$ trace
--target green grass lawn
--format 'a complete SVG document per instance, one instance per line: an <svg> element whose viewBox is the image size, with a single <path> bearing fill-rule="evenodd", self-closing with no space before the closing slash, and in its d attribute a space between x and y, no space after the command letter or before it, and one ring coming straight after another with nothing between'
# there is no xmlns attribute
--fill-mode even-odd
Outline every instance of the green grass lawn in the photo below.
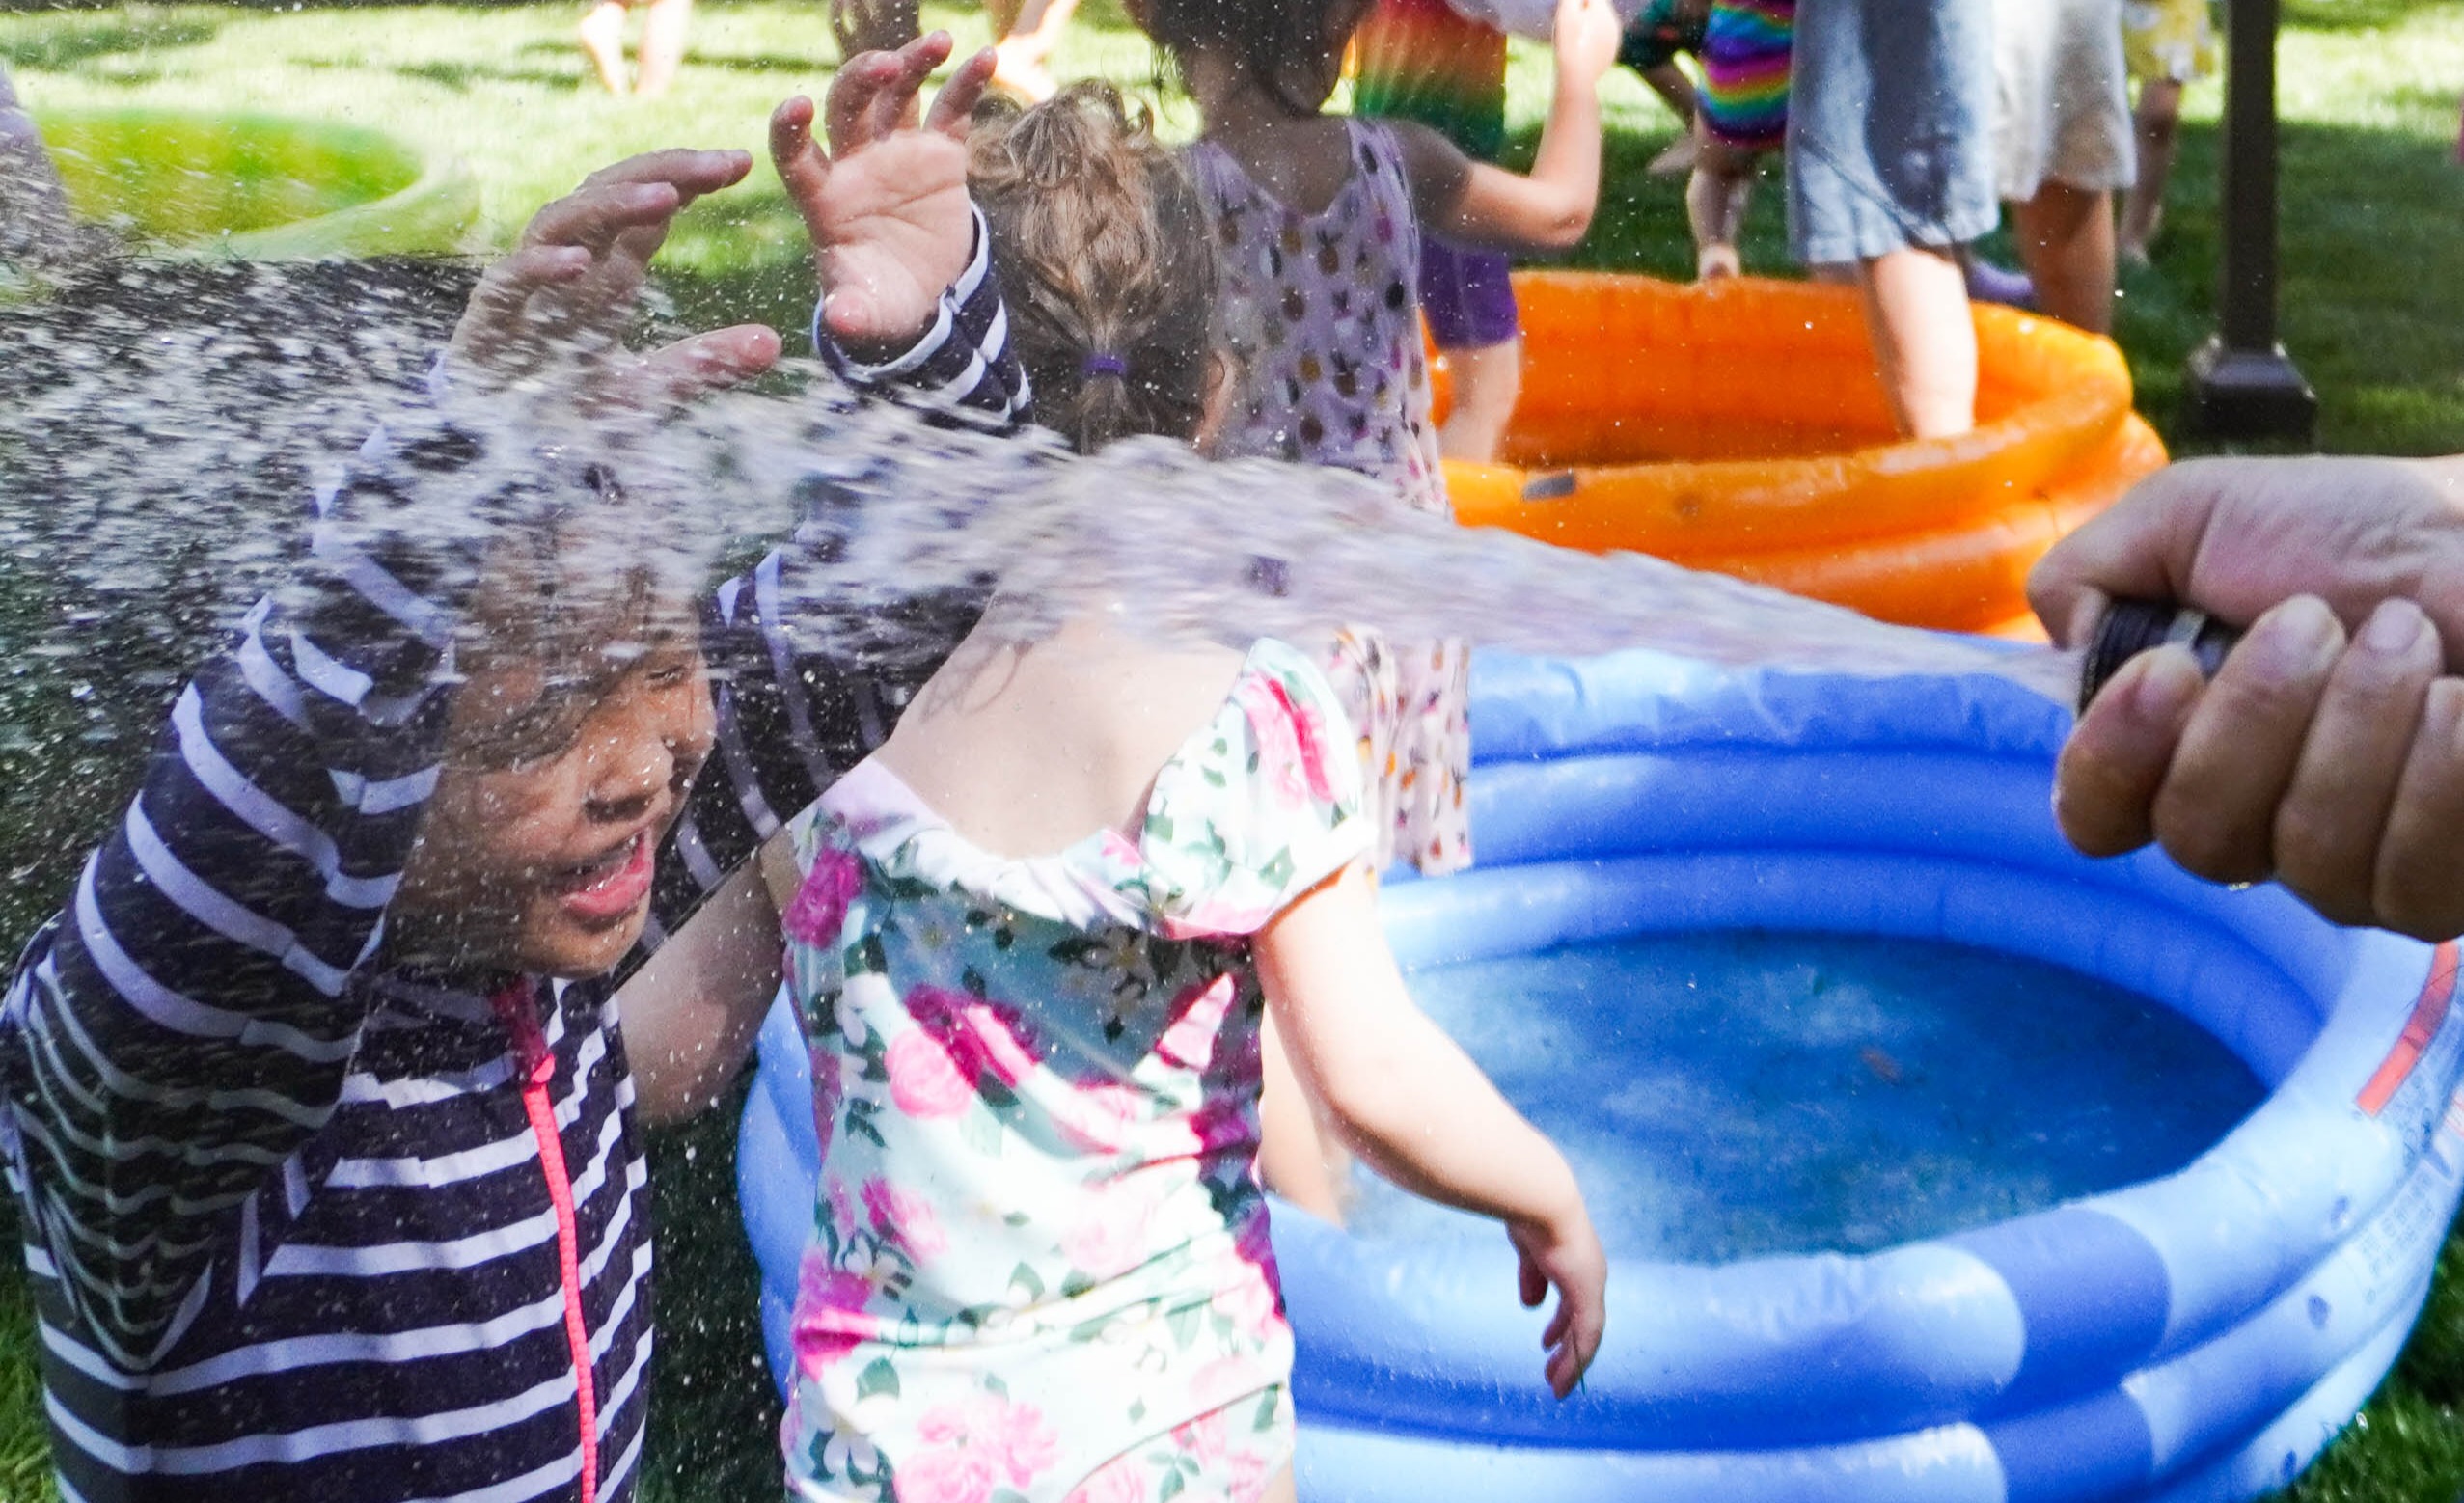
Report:
<svg viewBox="0 0 2464 1503"><path fill-rule="evenodd" d="M295 113L368 124L469 163L481 184L484 220L472 251L505 246L534 208L618 155L671 144L760 148L766 112L790 91L819 88L830 53L818 8L705 0L695 21L693 57L673 96L654 104L612 99L586 85L568 5L336 9L132 7L0 14L0 55L36 109L124 104ZM2453 162L2458 80L2464 80L2464 4L2410 0L2288 0L2284 54L2285 342L2322 394L2321 440L2331 451L2421 452L2464 450L2464 170ZM774 1496L776 1414L753 1327L753 1270L733 1215L732 1109L654 1142L664 1341L645 1468L648 1497L659 1502ZM2289 1495L2308 1503L2452 1503L2464 1474L2464 1244L2450 1244L2429 1312L2396 1373L2357 1424ZM2217 88L2194 89L2168 235L2153 266L2127 278L2119 332L2150 416L2170 433L2183 358L2207 331L2213 305ZM811 288L800 231L765 167L746 185L692 210L669 249L660 285L677 318L693 324L752 317L800 329ZM1676 276L1690 264L1679 185L1641 173L1674 124L1641 86L1621 73L1609 87L1610 166L1602 217L1579 263ZM24 1295L10 1261L0 1257L0 1503L50 1499ZM1057 67L1143 86L1155 76L1151 55L1109 0L1091 0ZM125 792L100 789L38 836L0 828L0 872L42 867L34 850L83 850ZM1527 46L1518 52L1512 98L1526 151L1547 96L1547 61ZM1758 197L1747 239L1748 261L1763 270L1785 265L1777 181ZM12 953L44 898L0 904L0 951ZM934 3L926 14L972 44L985 36L976 8ZM0 589L0 637L25 600ZM1187 134L1187 109L1166 107L1166 133Z"/></svg>

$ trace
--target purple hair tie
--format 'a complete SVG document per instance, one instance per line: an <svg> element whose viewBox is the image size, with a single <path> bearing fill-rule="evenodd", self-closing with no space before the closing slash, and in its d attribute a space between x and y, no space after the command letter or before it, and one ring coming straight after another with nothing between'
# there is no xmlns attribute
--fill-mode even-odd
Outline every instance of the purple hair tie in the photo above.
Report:
<svg viewBox="0 0 2464 1503"><path fill-rule="evenodd" d="M1086 356L1082 366L1082 374L1089 378L1101 376L1126 377L1129 369L1128 361L1120 355L1109 353L1097 353Z"/></svg>

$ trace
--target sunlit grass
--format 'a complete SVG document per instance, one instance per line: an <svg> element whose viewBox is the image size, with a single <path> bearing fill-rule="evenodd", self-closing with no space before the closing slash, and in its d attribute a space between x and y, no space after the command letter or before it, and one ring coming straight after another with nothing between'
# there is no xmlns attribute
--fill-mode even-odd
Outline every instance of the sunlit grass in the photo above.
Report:
<svg viewBox="0 0 2464 1503"><path fill-rule="evenodd" d="M572 29L579 6L390 7L364 10L175 7L0 14L0 54L37 109L123 105L270 111L368 124L472 167L483 199L475 251L507 245L531 212L596 168L633 151L678 144L762 150L766 113L790 92L821 88L832 52L818 6L704 0L695 19L693 57L673 96L657 103L613 99L587 82ZM2457 79L2464 79L2464 5L2405 0L2290 0L2283 53L2285 342L2322 393L2324 443L2343 451L2464 450L2464 169L2453 163ZM765 1495L776 1489L776 1410L752 1330L753 1271L733 1214L731 1112L656 1139L662 1351L643 1484L653 1503ZM2464 1481L2464 1251L2450 1243L2429 1312L2395 1378L2291 1497L2302 1503L2452 1503ZM2127 277L2120 331L2149 411L2164 424L2178 401L2180 362L2211 325L2217 225L2214 173L2219 89L2196 88L2167 234L2153 267ZM664 288L688 323L757 316L790 330L803 326L811 286L801 232L765 167L747 184L692 210L665 256ZM1609 84L1610 168L1601 219L1579 263L1681 276L1689 264L1680 186L1641 171L1675 126L1646 90L1622 73ZM0 1252L0 1503L50 1500L28 1314L12 1257ZM1141 90L1154 78L1153 54L1109 0L1091 0L1055 64L1063 74L1096 71ZM1757 198L1745 248L1756 269L1785 269L1781 195L1775 178ZM1511 100L1525 150L1547 101L1547 59L1527 45L1518 48ZM0 916L0 955L12 954L46 898L14 892ZM936 2L926 15L972 46L986 39L979 8ZM0 829L0 873L16 868L32 835ZM82 849L92 833L52 828L40 840ZM1168 107L1165 133L1188 134L1187 107ZM0 617L39 603L0 592ZM0 1207L0 1249L14 1235Z"/></svg>

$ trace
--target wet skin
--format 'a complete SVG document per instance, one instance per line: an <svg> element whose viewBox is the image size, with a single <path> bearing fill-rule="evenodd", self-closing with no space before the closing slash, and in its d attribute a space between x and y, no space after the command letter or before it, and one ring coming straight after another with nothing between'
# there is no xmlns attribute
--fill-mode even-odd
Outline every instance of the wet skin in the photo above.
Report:
<svg viewBox="0 0 2464 1503"><path fill-rule="evenodd" d="M442 971L510 970L579 979L610 971L637 941L646 920L655 852L713 746L714 721L705 665L691 645L666 645L628 655L608 647L605 672L574 693L555 693L547 667L518 660L477 668L456 693L445 766L396 903L394 950L407 961Z"/></svg>

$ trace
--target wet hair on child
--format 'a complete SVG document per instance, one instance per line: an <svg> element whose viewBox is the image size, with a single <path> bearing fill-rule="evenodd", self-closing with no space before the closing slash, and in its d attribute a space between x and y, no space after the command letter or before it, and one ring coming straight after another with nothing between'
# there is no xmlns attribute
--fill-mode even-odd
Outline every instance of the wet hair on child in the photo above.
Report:
<svg viewBox="0 0 2464 1503"><path fill-rule="evenodd" d="M1340 75L1342 56L1350 35L1369 14L1368 0L1145 0L1138 13L1143 28L1157 44L1178 61L1186 76L1190 57L1204 50L1238 60L1245 71L1264 83L1289 107L1304 115L1316 114L1325 104ZM1339 36L1330 22L1339 16L1348 21Z"/></svg>
<svg viewBox="0 0 2464 1503"><path fill-rule="evenodd" d="M1215 242L1202 197L1178 159L1156 140L1146 109L1132 110L1109 84L1084 81L1029 110L988 105L971 139L970 187L989 225L1009 315L1012 348L1027 371L1035 422L1063 435L1078 452L1090 453L1120 438L1146 433L1191 440L1203 424L1214 354L1218 271Z"/></svg>

